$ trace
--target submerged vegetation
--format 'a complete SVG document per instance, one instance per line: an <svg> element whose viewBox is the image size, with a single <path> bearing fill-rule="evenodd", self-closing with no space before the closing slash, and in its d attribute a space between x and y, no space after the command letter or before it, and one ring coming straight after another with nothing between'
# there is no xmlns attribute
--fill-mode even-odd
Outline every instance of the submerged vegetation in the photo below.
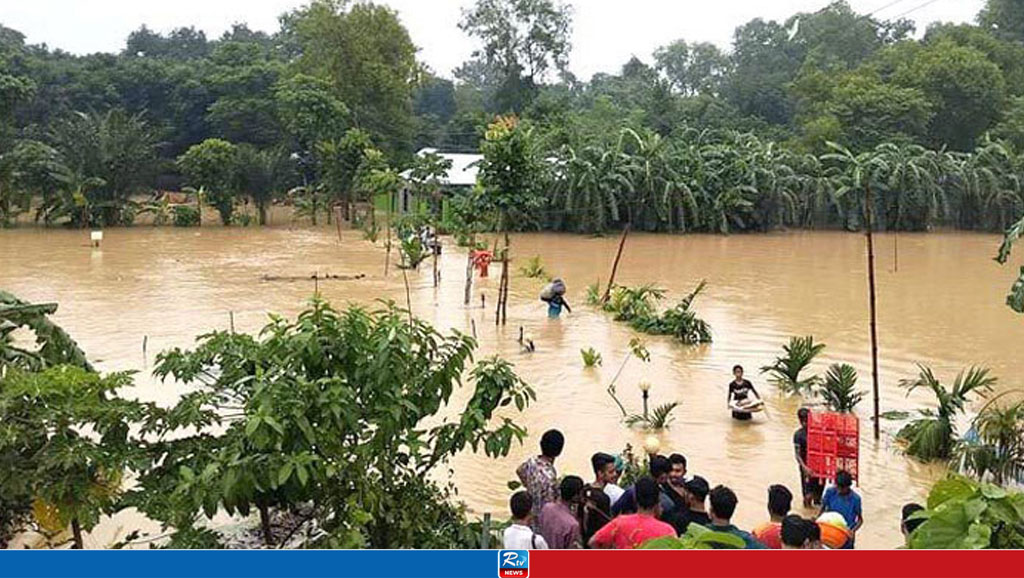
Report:
<svg viewBox="0 0 1024 578"><path fill-rule="evenodd" d="M636 287L616 286L612 288L609 300L601 307L605 311L614 315L614 320L627 323L634 329L645 334L670 336L687 345L707 344L712 342L711 326L692 311L693 302L707 286L703 280L692 292L681 300L677 305L659 313L658 304L665 298L666 292L652 285L647 285ZM598 300L595 292L587 298L592 303Z"/></svg>
<svg viewBox="0 0 1024 578"><path fill-rule="evenodd" d="M819 394L823 401L830 410L842 413L853 413L857 405L863 400L864 392L857 390L858 375L855 368L847 364L833 364L820 384Z"/></svg>
<svg viewBox="0 0 1024 578"><path fill-rule="evenodd" d="M966 405L972 398L978 397L983 398L991 391L997 380L989 375L989 370L981 368L973 368L958 375L950 389L941 383L929 367L920 366L920 375L915 379L905 380L900 384L910 393L918 389L926 389L936 397L937 407L920 411L920 417L908 424L898 433L897 438L906 444L906 453L923 460L948 459L952 456L957 440L957 429L955 419L965 411Z"/></svg>

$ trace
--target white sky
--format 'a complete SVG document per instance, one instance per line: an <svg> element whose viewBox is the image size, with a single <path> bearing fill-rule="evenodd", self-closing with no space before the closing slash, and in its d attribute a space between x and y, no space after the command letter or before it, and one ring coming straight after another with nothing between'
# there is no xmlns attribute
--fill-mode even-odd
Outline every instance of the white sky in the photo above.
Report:
<svg viewBox="0 0 1024 578"><path fill-rule="evenodd" d="M575 10L572 69L580 78L588 79L594 72L616 72L633 54L648 61L654 49L680 37L690 41L711 41L727 49L735 27L757 16L780 20L800 11L815 11L829 4L830 0L607 0L571 0ZM302 0L0 0L0 24L23 32L30 43L42 43L77 54L120 51L128 34L143 24L162 33L179 26L195 25L212 38L218 37L235 22L246 22L253 29L276 31L278 14L306 3ZM475 45L457 29L461 8L472 5L473 0L379 0L397 10L420 50L420 59L444 76L468 58ZM853 8L864 14L896 2L876 14L880 18L893 18L909 11L922 33L928 22L939 21L972 22L985 0L850 0Z"/></svg>

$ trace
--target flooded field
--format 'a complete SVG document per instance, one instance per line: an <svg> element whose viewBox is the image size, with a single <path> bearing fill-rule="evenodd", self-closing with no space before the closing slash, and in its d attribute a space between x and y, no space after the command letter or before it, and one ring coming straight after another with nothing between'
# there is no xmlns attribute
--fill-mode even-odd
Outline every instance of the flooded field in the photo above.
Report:
<svg viewBox="0 0 1024 578"><path fill-rule="evenodd" d="M791 335L812 335L829 346L811 369L822 374L830 363L847 361L859 369L861 389L871 389L863 237L845 233L792 233L765 236L633 236L629 241L619 274L620 284L656 283L669 291L668 300L680 297L705 278L710 285L695 307L714 329L714 345L690 348L659 337L647 339L653 357L648 365L631 360L619 384L620 396L631 411L640 411L639 381L652 382L652 405L681 401L673 427L661 435L663 451L687 455L690 472L733 487L740 499L736 523L746 529L765 519L766 486L781 482L800 494L791 441L799 400L780 396L756 371L771 362ZM213 227L200 230L139 228L108 230L101 250L90 249L86 231L0 230L0 287L32 301L61 303L56 317L103 371L136 369L139 398L170 404L181 391L176 385L160 383L148 374L157 351L191 344L197 335L234 325L238 331L256 331L269 313L296 314L314 291L313 281L265 281L264 276L367 275L361 280L320 282L320 292L337 306L386 299L406 303L402 274L394 268L384 277L384 250L362 240L359 232L328 229L227 229ZM513 276L508 328L496 330L493 313L500 267L474 288L473 307L463 307L465 252L449 246L440 260L442 286L432 287L429 261L409 275L413 313L443 329L452 328L468 333L475 320L483 355L503 354L537 390L538 401L518 420L530 429L531 439L503 461L462 454L452 464L459 495L474 512L505 518L509 482L519 461L536 452L540 433L555 426L567 435L566 451L556 464L560 474L575 473L589 480L589 456L596 451L617 453L628 443L641 446L644 436L626 428L605 389L626 354L631 330L583 304L586 285L607 277L618 240L539 234L513 237L513 253L521 259L539 254L549 272L566 280L574 313L552 322L537 297L542 282ZM999 242L995 236L951 233L899 237L899 268L894 267L893 236L879 236L879 304L883 411L914 409L932 401L924 394L907 397L897 381L916 375L915 363L931 365L943 380L972 364L991 367L1002 391L1022 386L1024 322L1002 304L1013 275L990 260ZM918 464L899 454L891 440L897 424L887 422L881 443L870 438L869 397L862 405L861 487L866 521L857 541L860 548L891 548L899 545L899 506L922 498L943 468ZM742 364L767 402L767 412L750 424L734 424L725 408L727 384L734 364ZM86 544L103 547L146 521L124 512L96 530ZM604 368L584 370L579 351L592 346L604 357ZM535 339L537 352L523 355L516 340L520 325ZM480 292L487 296L488 308L480 308Z"/></svg>

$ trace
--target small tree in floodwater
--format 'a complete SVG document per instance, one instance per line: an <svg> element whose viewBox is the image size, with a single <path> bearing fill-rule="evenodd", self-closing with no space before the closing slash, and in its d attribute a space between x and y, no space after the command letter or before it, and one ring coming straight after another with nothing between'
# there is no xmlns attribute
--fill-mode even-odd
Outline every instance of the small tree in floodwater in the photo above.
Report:
<svg viewBox="0 0 1024 578"><path fill-rule="evenodd" d="M771 375L770 381L782 391L791 395L812 395L816 386L820 383L820 379L816 375L806 379L801 379L801 374L825 348L825 344L814 342L813 336L801 337L792 337L788 345L783 346L784 355L777 357L773 364L761 368L761 373L767 373Z"/></svg>
<svg viewBox="0 0 1024 578"><path fill-rule="evenodd" d="M989 370L975 367L958 375L950 390L939 381L929 367L919 366L920 373L916 379L902 381L900 385L908 390L908 394L920 388L928 389L935 396L937 403L935 410L920 410L920 417L907 425L897 434L897 438L906 445L906 453L922 460L950 459L957 441L957 431L955 418L964 411L971 397L978 396L983 398L992 390L998 379L989 375Z"/></svg>
<svg viewBox="0 0 1024 578"><path fill-rule="evenodd" d="M263 538L268 545L279 541L273 533L272 514L308 504L307 518L321 530L308 547L455 548L474 544L463 509L452 502L453 488L432 482L435 470L468 446L491 457L506 456L515 440L521 442L527 432L506 416L491 425L496 410L510 405L521 411L536 397L532 389L515 375L510 364L494 357L469 368L476 342L461 334L444 335L390 305L375 312L356 307L340 313L319 299L293 321L275 316L258 338L234 333L216 333L202 337L195 351L172 350L158 357L157 376L172 377L194 388L172 409L153 409L148 430L160 436L153 467L142 476L131 502L150 517L176 528L172 546L210 545L212 534L199 529L199 522L213 517L221 508L232 514L259 513ZM473 390L464 407L445 410L468 368ZM437 419L441 411L455 419Z"/></svg>
<svg viewBox="0 0 1024 578"><path fill-rule="evenodd" d="M1008 263L1014 246L1024 235L1024 217L1007 231L1003 242L1000 248L996 261L1003 265ZM1018 313L1024 314L1024 266L1021 266L1020 275L1012 287L1010 293L1007 298L1007 305L1012 309Z"/></svg>

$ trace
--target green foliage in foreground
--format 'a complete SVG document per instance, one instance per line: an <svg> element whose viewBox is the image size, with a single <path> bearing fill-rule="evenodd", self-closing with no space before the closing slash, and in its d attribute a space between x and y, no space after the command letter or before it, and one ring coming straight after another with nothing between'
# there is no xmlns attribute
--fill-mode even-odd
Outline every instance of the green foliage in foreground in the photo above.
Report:
<svg viewBox="0 0 1024 578"><path fill-rule="evenodd" d="M910 537L910 547L916 549L1024 549L1024 493L1006 489L991 484L981 483L963 477L955 476L939 482L934 486L929 496L926 511L914 515L925 520Z"/></svg>
<svg viewBox="0 0 1024 578"><path fill-rule="evenodd" d="M897 434L897 438L906 444L906 453L923 460L950 459L958 437L954 418L964 411L967 403L974 396L984 397L991 391L997 380L989 375L989 369L972 368L966 372L961 372L954 381L952 389L947 389L935 376L930 368L920 366L920 375L915 379L902 381L901 386L907 389L908 394L920 388L928 389L935 397L937 402L936 410L920 410L921 417L908 424Z"/></svg>
<svg viewBox="0 0 1024 578"><path fill-rule="evenodd" d="M128 503L177 531L171 546L193 546L197 534L208 545L200 528L221 509L233 514L260 513L266 543L273 543L269 527L273 515L307 503L320 533L308 547L445 548L470 545L464 511L451 501L453 490L430 481L434 471L466 446L494 457L506 455L514 442L522 440L527 432L505 416L490 424L499 408L513 405L521 411L534 399L534 391L517 377L508 363L494 358L470 367L475 341L461 334L442 335L391 306L375 312L354 308L340 313L321 301L316 301L293 321L275 317L258 338L232 333L215 333L201 338L195 351L169 350L159 357L156 375L184 382L192 388L172 409L153 409L144 432L161 440L153 446L153 468L143 474ZM473 389L463 409L448 412L456 421L434 419L448 404L468 369Z"/></svg>
<svg viewBox="0 0 1024 578"><path fill-rule="evenodd" d="M1024 482L1024 401L1008 404L1002 404L998 396L989 402L979 413L972 425L972 431L957 443L953 461L960 469L979 479L991 478L995 483L1000 484L1015 481Z"/></svg>
<svg viewBox="0 0 1024 578"><path fill-rule="evenodd" d="M771 374L770 381L782 391L791 395L806 395L813 394L815 386L820 383L820 379L816 376L801 380L801 374L825 348L825 344L814 342L813 336L805 337L792 337L788 345L784 346L784 355L777 358L772 365L762 367L761 372Z"/></svg>
<svg viewBox="0 0 1024 578"><path fill-rule="evenodd" d="M101 514L115 510L125 470L141 470L147 460L142 446L129 437L129 425L140 421L145 412L145 405L117 397L117 390L131 384L130 373L114 374L104 377L77 367L59 366L34 373L14 368L0 380L0 503L12 509L0 517L0 544L27 521L27 512L29 505L42 531L57 533L72 525L74 548L83 548L83 532L89 531L99 522Z"/></svg>
<svg viewBox="0 0 1024 578"><path fill-rule="evenodd" d="M649 550L698 550L721 549L744 549L746 545L742 538L729 533L717 532L696 524L690 524L686 533L679 537L666 537L649 540L642 545L640 549Z"/></svg>
<svg viewBox="0 0 1024 578"><path fill-rule="evenodd" d="M626 322L634 329L646 334L672 336L684 344L691 345L712 343L711 327L692 310L693 302L706 287L706 282L702 281L695 289L675 306L659 314L657 305L665 296L665 291L652 285L635 287L617 286L612 289L609 301L602 306L603 310L613 314L616 321Z"/></svg>
<svg viewBox="0 0 1024 578"><path fill-rule="evenodd" d="M0 290L0 377L7 368L19 368L32 371L38 371L46 367L61 365L72 365L92 370L85 355L74 340L60 327L48 319L59 307L55 304L34 304L26 302L9 293ZM14 345L14 333L21 329L28 330L33 334L36 346L33 350Z"/></svg>

